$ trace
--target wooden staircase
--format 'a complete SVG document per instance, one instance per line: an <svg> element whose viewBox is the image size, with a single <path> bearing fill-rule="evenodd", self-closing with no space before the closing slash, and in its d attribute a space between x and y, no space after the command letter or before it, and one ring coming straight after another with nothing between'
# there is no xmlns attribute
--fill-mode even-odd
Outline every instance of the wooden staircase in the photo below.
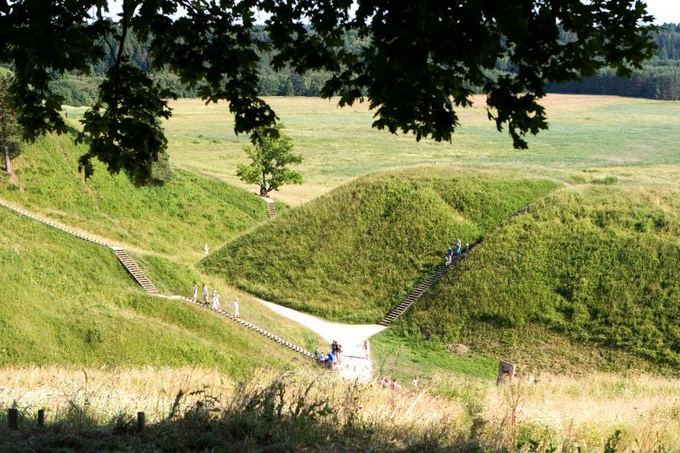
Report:
<svg viewBox="0 0 680 453"><path fill-rule="evenodd" d="M387 326L400 316L407 310L429 289L448 271L448 268L452 267L459 261L466 257L473 249L484 241L484 236L463 252L460 256L454 256L450 265L440 265L434 274L424 281L419 284L406 298L403 302L389 312L384 319L379 322L380 325ZM531 212L534 208L534 204L530 204L519 209L508 217L513 218Z"/></svg>
<svg viewBox="0 0 680 453"><path fill-rule="evenodd" d="M429 289L454 265L458 261L468 254L467 253L458 257L454 257L450 265L440 265L437 269L434 274L416 286L411 293L407 296L403 302L389 312L384 319L379 322L380 325L387 326L400 316L407 310Z"/></svg>
<svg viewBox="0 0 680 453"><path fill-rule="evenodd" d="M270 219L275 219L277 215L276 208L274 200L273 200L269 198L265 198L267 209L268 214Z"/></svg>
<svg viewBox="0 0 680 453"><path fill-rule="evenodd" d="M316 358L314 354L243 319L234 317L224 310L214 310L210 307L186 297L177 295L162 295L137 264L123 248L112 245L105 241L74 229L68 227L18 207L0 198L0 205L17 214L26 217L62 231L83 240L111 249L124 267L134 279L149 295L166 299L179 300L197 305L243 326L259 334L276 343L308 358Z"/></svg>
<svg viewBox="0 0 680 453"><path fill-rule="evenodd" d="M112 249L117 258L139 285L148 293L152 295L159 295L160 293L153 283L148 278L137 264L128 254L124 249L113 246Z"/></svg>

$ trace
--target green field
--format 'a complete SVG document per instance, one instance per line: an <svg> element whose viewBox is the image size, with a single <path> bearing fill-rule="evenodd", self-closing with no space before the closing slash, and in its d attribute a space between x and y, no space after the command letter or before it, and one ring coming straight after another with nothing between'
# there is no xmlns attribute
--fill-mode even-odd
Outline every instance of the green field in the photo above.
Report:
<svg viewBox="0 0 680 453"><path fill-rule="evenodd" d="M287 368L294 356L268 340L206 312L180 303L149 297L133 282L111 252L23 218L3 208L0 212L6 233L3 238L0 265L3 302L0 306L0 322L10 338L0 353L0 365L129 366L193 366L218 369L234 377L244 377L257 367ZM220 278L204 275L195 268L205 242L214 248L266 220L265 205L259 198L222 182L178 170L175 179L164 187L135 188L121 175L111 176L100 166L91 180L86 181L77 172L77 158L84 148L73 145L73 136L48 136L24 147L22 154L14 162L19 179L18 187L3 178L0 196L43 215L126 247L160 290L166 294L190 295L193 282L204 282L222 295L223 307L230 309L233 298L239 298L241 316L286 339L311 350L320 345L319 338L306 329L270 312L249 295L230 287Z"/></svg>
<svg viewBox="0 0 680 453"><path fill-rule="evenodd" d="M296 151L306 158L299 168L306 180L303 186L284 187L273 196L290 204L308 201L333 188L358 176L378 171L425 165L439 165L456 170L469 166L513 169L546 175L561 175L586 169L624 167L613 171L625 173L632 166L646 166L680 163L680 155L677 140L677 119L680 115L680 103L602 96L550 95L544 100L551 129L529 139L530 150L513 150L508 133L499 133L487 118L484 99L476 96L473 108L460 111L461 125L452 143L436 143L426 139L416 144L413 136L391 134L371 128L372 114L363 103L340 110L335 102L315 98L287 97L266 98L286 126L286 133L293 138ZM241 148L249 139L233 134L233 120L224 104L205 106L200 100L179 100L172 103L174 115L165 125L172 163L178 167L218 178L237 185L241 183L235 175L237 164L247 160ZM70 109L70 118L78 118L84 108Z"/></svg>
<svg viewBox="0 0 680 453"><path fill-rule="evenodd" d="M174 179L162 187L135 188L122 173L111 177L102 165L97 165L94 176L87 182L77 171L77 160L86 148L73 143L74 135L68 134L60 137L52 136L41 138L34 144L26 147L14 163L20 182L20 189L5 180L0 183L2 196L23 206L69 225L76 226L129 246L175 257L181 261L192 262L201 257L205 243L214 248L263 221L267 218L265 206L261 199L242 190L213 179L198 176L182 170L176 170Z"/></svg>

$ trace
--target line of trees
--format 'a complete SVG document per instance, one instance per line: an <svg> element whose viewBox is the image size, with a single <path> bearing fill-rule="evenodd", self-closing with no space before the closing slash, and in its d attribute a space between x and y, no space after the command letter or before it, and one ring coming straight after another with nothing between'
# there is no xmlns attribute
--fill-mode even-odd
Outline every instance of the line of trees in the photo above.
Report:
<svg viewBox="0 0 680 453"><path fill-rule="evenodd" d="M654 58L642 68L634 71L630 78L619 77L612 69L603 69L596 75L582 80L558 84L548 84L548 92L559 93L614 95L669 100L680 100L680 24L667 24L659 27L655 35L655 40L658 47ZM270 55L264 52L261 56L259 71L260 75L260 94L264 96L319 96L320 90L331 75L324 71L315 71L301 75L287 67L277 71L273 69ZM53 90L64 98L67 105L91 105L96 101L97 91L105 73L115 60L115 54L112 47L107 57L92 67L92 74L67 74L52 83ZM179 97L199 97L197 90L184 86L176 75L166 70L151 70L148 59L148 44L138 40L134 34L130 34L127 40L125 52L133 64L143 70L152 72L153 78L160 83L161 87L169 89ZM354 35L346 38L349 46L358 46L361 39ZM502 71L513 70L500 61L497 68Z"/></svg>

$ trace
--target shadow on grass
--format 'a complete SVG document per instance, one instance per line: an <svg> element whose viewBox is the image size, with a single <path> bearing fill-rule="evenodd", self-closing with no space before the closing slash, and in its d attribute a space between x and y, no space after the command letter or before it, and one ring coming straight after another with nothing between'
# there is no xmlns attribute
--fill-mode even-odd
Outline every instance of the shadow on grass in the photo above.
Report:
<svg viewBox="0 0 680 453"><path fill-rule="evenodd" d="M262 387L252 382L241 384L228 401L223 401L204 390L187 393L179 392L169 412L161 419L138 431L136 417L132 414L118 414L103 422L90 412L87 402L78 404L70 402L67 408L43 428L38 428L30 411L24 411L18 431L8 431L6 413L0 414L0 451L262 451L273 452L302 451L445 451L478 450L477 444L470 441L468 435L444 420L436 426L420 426L378 417L363 417L359 415L362 408L361 386L357 384L340 390L328 389L335 396L326 398L324 388L316 381L292 384L284 378Z"/></svg>

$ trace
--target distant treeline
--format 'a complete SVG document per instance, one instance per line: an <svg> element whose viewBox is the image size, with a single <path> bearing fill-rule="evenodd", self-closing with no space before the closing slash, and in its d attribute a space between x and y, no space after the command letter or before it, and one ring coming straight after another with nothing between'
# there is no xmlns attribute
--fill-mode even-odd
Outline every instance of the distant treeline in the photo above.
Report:
<svg viewBox="0 0 680 453"><path fill-rule="evenodd" d="M680 24L667 24L660 27L655 36L658 47L655 57L643 68L634 72L631 78L618 77L613 71L606 69L599 72L596 76L562 84L548 84L548 91L555 93L605 94L668 100L680 100ZM318 96L321 88L330 75L323 72L311 72L301 75L287 68L277 71L272 68L269 54L263 54L260 64L260 91L263 96ZM92 67L92 74L66 74L53 83L53 89L64 97L66 105L90 105L96 100L97 88L104 74L115 58L113 45L111 49L104 59ZM126 43L126 54L133 63L143 69L148 70L161 86L169 88L179 97L196 97L198 89L184 86L176 76L166 69L154 70L149 68L148 47L145 43L138 41L132 33ZM347 36L347 46L360 46L359 38L355 36ZM512 70L499 63L499 70Z"/></svg>

